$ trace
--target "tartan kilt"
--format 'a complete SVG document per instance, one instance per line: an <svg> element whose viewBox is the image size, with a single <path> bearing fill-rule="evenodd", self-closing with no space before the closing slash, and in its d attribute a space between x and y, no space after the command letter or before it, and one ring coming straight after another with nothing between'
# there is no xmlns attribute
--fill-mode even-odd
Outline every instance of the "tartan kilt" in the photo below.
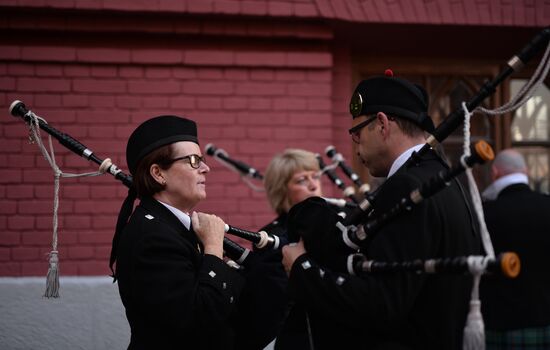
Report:
<svg viewBox="0 0 550 350"><path fill-rule="evenodd" d="M542 327L538 327L504 331L486 330L486 350L543 350L550 349L550 326L546 326Z"/></svg>

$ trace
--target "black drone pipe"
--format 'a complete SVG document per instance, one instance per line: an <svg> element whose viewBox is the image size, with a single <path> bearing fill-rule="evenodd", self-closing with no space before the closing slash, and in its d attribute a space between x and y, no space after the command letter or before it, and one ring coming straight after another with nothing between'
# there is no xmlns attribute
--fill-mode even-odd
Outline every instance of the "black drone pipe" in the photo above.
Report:
<svg viewBox="0 0 550 350"><path fill-rule="evenodd" d="M422 260L420 259L410 261L398 262L382 262L369 260L361 254L354 254L349 256L348 272L355 275L370 274L405 272L428 274L450 274L475 273L499 275L509 278L514 278L519 274L521 266L519 257L516 253L510 252L504 252L495 257L479 256L463 256L451 258L443 258Z"/></svg>
<svg viewBox="0 0 550 350"><path fill-rule="evenodd" d="M237 170L243 175L262 180L263 176L259 171L248 165L240 161L233 159L229 156L225 150L217 148L212 144L210 143L205 146L205 151L207 155L214 157L219 160L228 164Z"/></svg>
<svg viewBox="0 0 550 350"><path fill-rule="evenodd" d="M55 138L64 146L74 153L97 164L104 166L105 161L99 158L87 147L69 135L61 132L48 124L42 118L36 118L39 127ZM9 110L12 115L16 117L21 117L26 123L30 124L36 116L32 111L28 110L23 102L16 100L10 106ZM124 173L114 164L108 162L106 165L106 171L122 182L128 187L130 187L132 183L132 176Z"/></svg>
<svg viewBox="0 0 550 350"><path fill-rule="evenodd" d="M245 265L245 262L249 256L250 250L225 237L224 238L223 247L225 255L241 265Z"/></svg>
<svg viewBox="0 0 550 350"><path fill-rule="evenodd" d="M550 27L546 27L540 32L516 55L511 58L507 63L507 68L500 72L498 76L491 81L487 81L481 88L476 95L471 98L465 105L470 112L480 105L483 100L493 94L498 86L513 73L518 71L546 45L547 45L550 39ZM428 152L430 148L434 147L439 143L446 139L465 119L463 107L457 107L453 112L446 117L427 140L426 144L417 152L414 152L402 167L406 166ZM375 199L375 195L367 195L363 201L359 204L359 208L347 216L346 225L358 225L372 210L372 204Z"/></svg>
<svg viewBox="0 0 550 350"><path fill-rule="evenodd" d="M230 226L226 224L225 227L225 232L239 237L249 241L255 244L257 248L262 249L277 249L280 245L280 241L278 236L269 234L264 231L254 232Z"/></svg>
<svg viewBox="0 0 550 350"><path fill-rule="evenodd" d="M472 154L461 159L460 163L447 170L441 171L420 187L412 191L409 195L404 197L387 211L361 225L357 230L349 230L347 237L353 243L349 245L347 240L345 241L348 246L355 249L359 246L363 246L368 236L371 238L386 224L402 213L410 210L421 203L425 199L430 197L447 187L450 182L467 169L472 167L476 164L482 164L494 158L494 153L489 144L484 141L479 141L474 145Z"/></svg>
<svg viewBox="0 0 550 350"><path fill-rule="evenodd" d="M540 32L516 55L511 58L507 63L508 67L499 74L494 80L486 82L481 88L477 95L471 98L466 104L467 109L471 111L480 105L483 100L495 92L497 86L513 73L521 70L526 63L548 44L550 37L550 27L547 27ZM427 144L418 152L421 154L427 152L429 148L441 142L449 136L464 120L464 111L461 107L457 107L436 129L432 135L428 140Z"/></svg>
<svg viewBox="0 0 550 350"><path fill-rule="evenodd" d="M315 154L318 161L320 169L328 176L332 183L338 187L342 191L344 196L348 198L354 203L358 204L360 201L355 194L355 190L352 186L346 187L341 179L333 170L329 169L325 170L326 166L320 154Z"/></svg>
<svg viewBox="0 0 550 350"><path fill-rule="evenodd" d="M10 113L15 117L21 117L26 123L30 124L37 120L40 128L56 139L64 146L74 153L101 166L105 171L112 175L118 180L120 180L123 184L129 188L132 186L133 182L132 176L124 173L115 165L111 163L109 159L103 160L98 157L87 147L69 135L61 132L48 124L42 119L36 116L32 111L28 110L23 102L16 100L11 105L9 109ZM225 237L224 238L224 250L228 253L228 257L236 261L244 260L248 254L246 249L240 246L236 243ZM232 233L235 231L245 231L230 227L225 232Z"/></svg>
<svg viewBox="0 0 550 350"><path fill-rule="evenodd" d="M342 154L337 152L335 147L333 145L329 145L325 150L326 155L341 168L344 173L348 178L352 180L359 190L359 192L366 196L370 190L370 186L367 184L362 182L360 178L346 162Z"/></svg>
<svg viewBox="0 0 550 350"><path fill-rule="evenodd" d="M347 201L344 199L339 198L321 197L323 199L330 205L339 209L348 208L356 208L357 204L356 203Z"/></svg>

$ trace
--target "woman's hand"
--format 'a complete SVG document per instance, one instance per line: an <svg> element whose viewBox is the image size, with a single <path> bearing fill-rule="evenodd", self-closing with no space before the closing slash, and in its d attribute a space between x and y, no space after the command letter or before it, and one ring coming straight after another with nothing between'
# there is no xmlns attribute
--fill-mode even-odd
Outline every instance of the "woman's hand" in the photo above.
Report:
<svg viewBox="0 0 550 350"><path fill-rule="evenodd" d="M282 262L287 275L289 275L293 264L298 257L306 253L306 251L302 239L297 243L291 243L287 245L283 246L282 251L283 258Z"/></svg>
<svg viewBox="0 0 550 350"><path fill-rule="evenodd" d="M204 246L204 253L214 255L220 258L223 258L223 249L224 227L225 224L223 220L215 215L198 212L192 212L191 219L193 229Z"/></svg>

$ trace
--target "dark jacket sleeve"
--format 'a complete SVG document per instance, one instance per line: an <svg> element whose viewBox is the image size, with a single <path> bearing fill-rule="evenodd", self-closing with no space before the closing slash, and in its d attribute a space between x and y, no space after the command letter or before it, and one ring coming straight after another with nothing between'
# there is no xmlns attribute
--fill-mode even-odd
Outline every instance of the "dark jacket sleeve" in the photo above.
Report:
<svg viewBox="0 0 550 350"><path fill-rule="evenodd" d="M220 259L211 255L199 255L197 248L174 232L157 230L148 232L136 244L132 252L135 258L133 284L132 289L134 296L133 300L148 310L148 314L155 319L168 319L183 328L197 322L203 325L223 322L228 319L242 287L243 279Z"/></svg>

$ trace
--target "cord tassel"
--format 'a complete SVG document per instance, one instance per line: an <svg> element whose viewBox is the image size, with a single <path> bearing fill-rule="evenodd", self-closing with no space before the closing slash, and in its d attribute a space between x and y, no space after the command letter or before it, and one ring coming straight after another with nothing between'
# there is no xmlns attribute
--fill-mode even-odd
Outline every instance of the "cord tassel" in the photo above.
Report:
<svg viewBox="0 0 550 350"><path fill-rule="evenodd" d="M479 261L469 258L469 269L473 276L473 284L471 293L470 306L463 335L463 350L486 350L484 323L481 311L481 303L479 299L479 286L481 277L487 267L487 264L489 257L486 256L483 260Z"/></svg>
<svg viewBox="0 0 550 350"><path fill-rule="evenodd" d="M474 296L470 301L470 307L465 326L463 338L463 350L485 350L485 335L484 324L480 309L481 303L479 299ZM477 294L477 290L479 285L480 274L474 277L474 290L471 294Z"/></svg>
<svg viewBox="0 0 550 350"><path fill-rule="evenodd" d="M46 289L43 297L49 298L53 297L54 298L59 298L59 289L60 285L59 280L59 264L58 251L51 251L49 254L49 265L46 282Z"/></svg>

